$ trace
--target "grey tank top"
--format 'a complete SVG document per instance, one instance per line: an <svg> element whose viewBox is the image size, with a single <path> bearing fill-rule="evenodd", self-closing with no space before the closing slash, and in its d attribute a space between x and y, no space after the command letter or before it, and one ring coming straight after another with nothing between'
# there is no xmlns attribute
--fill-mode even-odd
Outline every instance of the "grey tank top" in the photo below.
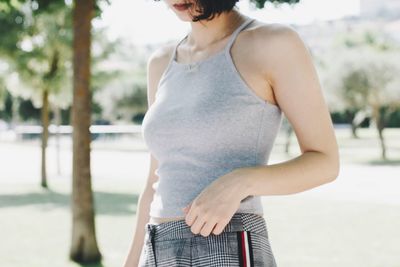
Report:
<svg viewBox="0 0 400 267"><path fill-rule="evenodd" d="M173 53L165 70L160 79L154 103L149 107L142 121L142 136L149 150L158 161L158 167L155 172L159 179L153 186L155 192L150 207L150 217L176 217L185 215L182 209L192 201L214 180L238 168L259 165L266 165L274 142L282 122L282 112L278 106L264 100L252 91L241 77L232 60L230 49L240 31L255 19L245 16L246 20L232 33L226 46L215 54L194 64L176 62L176 51L179 44L186 38L188 34L175 45ZM247 196L240 204L238 212L242 212L264 214L260 196Z"/></svg>

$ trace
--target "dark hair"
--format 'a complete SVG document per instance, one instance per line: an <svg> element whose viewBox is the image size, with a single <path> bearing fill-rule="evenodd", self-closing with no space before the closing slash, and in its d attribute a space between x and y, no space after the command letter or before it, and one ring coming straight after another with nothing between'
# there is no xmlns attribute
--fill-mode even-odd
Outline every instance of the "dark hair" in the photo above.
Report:
<svg viewBox="0 0 400 267"><path fill-rule="evenodd" d="M196 16L192 16L192 21L194 22L205 19L206 20L212 20L215 16L217 13L218 15L223 12L227 12L231 11L239 0L194 0L194 4L196 8L196 11L200 13L200 15ZM161 1L159 0L153 0L156 1Z"/></svg>

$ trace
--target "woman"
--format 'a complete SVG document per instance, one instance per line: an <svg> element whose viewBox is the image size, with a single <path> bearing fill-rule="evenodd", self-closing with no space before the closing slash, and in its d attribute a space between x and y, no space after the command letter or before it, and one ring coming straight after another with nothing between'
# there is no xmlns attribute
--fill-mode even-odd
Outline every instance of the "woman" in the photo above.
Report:
<svg viewBox="0 0 400 267"><path fill-rule="evenodd" d="M146 187L140 196L135 234L124 266L277 266L269 241L260 197L264 195L281 195L301 192L332 181L339 175L338 149L331 120L310 54L298 34L290 27L279 24L265 24L240 13L235 5L238 0L193 0L184 4L182 0L165 0L166 4L173 10L180 19L191 23L191 31L178 42L161 48L152 54L148 62L148 98L149 108L143 121L143 136L150 151L150 169ZM298 139L302 155L286 162L267 166L270 152L282 121L283 112L288 119Z"/></svg>

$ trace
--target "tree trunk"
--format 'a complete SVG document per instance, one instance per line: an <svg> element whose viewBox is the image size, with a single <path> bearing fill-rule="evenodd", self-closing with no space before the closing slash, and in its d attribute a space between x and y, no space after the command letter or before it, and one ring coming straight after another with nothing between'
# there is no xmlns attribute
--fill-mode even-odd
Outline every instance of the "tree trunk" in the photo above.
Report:
<svg viewBox="0 0 400 267"><path fill-rule="evenodd" d="M89 129L91 120L90 69L91 22L94 11L94 4L93 0L79 1L81 0L74 0L74 6L73 17L74 39L73 43L74 55L73 61L74 89L72 111L73 139L73 161L72 212L73 216L72 223L72 237L70 251L70 259L80 263L97 263L101 261L102 256L98 248L95 232L94 207L91 183L90 160L90 145L91 137Z"/></svg>
<svg viewBox="0 0 400 267"><path fill-rule="evenodd" d="M357 132L358 125L356 125L352 120L351 124L351 128L352 138L358 139L359 138Z"/></svg>
<svg viewBox="0 0 400 267"><path fill-rule="evenodd" d="M383 160L387 160L386 153L386 147L384 138L383 133L383 129L385 128L378 127L378 132L380 141L381 149L381 157Z"/></svg>
<svg viewBox="0 0 400 267"><path fill-rule="evenodd" d="M357 130L358 128L367 117L368 115L366 111L364 110L358 110L355 114L351 121L352 133L352 137L355 138L359 138L357 134Z"/></svg>
<svg viewBox="0 0 400 267"><path fill-rule="evenodd" d="M12 111L11 123L14 128L17 124L18 124L20 120L19 111L20 105L20 101L18 96L16 96L12 98L12 106L11 113Z"/></svg>
<svg viewBox="0 0 400 267"><path fill-rule="evenodd" d="M379 137L381 149L381 157L384 161L385 160L387 159L386 154L386 148L383 132L385 126L384 119L380 111L380 107L378 106L374 107L373 108L373 115L376 127Z"/></svg>
<svg viewBox="0 0 400 267"><path fill-rule="evenodd" d="M384 138L383 131L385 127L384 119L383 115L379 112L378 113L377 122L376 124L379 136L381 148L381 156L383 160L385 160L387 159L386 154L386 146Z"/></svg>
<svg viewBox="0 0 400 267"><path fill-rule="evenodd" d="M41 145L41 186L44 188L48 188L47 182L46 161L46 153L48 140L49 130L48 132L49 120L48 99L48 91L49 90L45 89L42 94L42 103L41 116L42 124Z"/></svg>
<svg viewBox="0 0 400 267"><path fill-rule="evenodd" d="M60 155L61 151L60 146L60 135L61 117L61 112L60 108L56 106L54 109L54 113L57 130L55 134L56 148L56 157L57 171L57 175L61 175L61 168Z"/></svg>

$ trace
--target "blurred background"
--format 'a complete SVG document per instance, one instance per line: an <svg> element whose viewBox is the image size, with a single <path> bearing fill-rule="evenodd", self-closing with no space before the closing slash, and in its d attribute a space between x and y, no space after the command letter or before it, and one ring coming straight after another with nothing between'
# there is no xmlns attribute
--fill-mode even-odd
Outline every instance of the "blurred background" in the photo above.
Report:
<svg viewBox="0 0 400 267"><path fill-rule="evenodd" d="M100 0L96 1L48 0L0 0L0 266L10 267L75 266L122 266L133 237L138 197L148 176L149 154L141 132L141 122L147 109L146 88L146 62L151 52L168 42L179 40L190 28L190 24L180 21L164 3L147 0ZM263 197L264 210L272 249L279 267L400 267L400 0L352 0L330 1L326 0L274 1L240 0L237 5L242 13L267 23L285 23L296 29L310 49L331 114L340 148L341 164L340 176L334 182L294 195ZM285 119L270 157L270 164L288 160L301 154L298 143L289 123Z"/></svg>

